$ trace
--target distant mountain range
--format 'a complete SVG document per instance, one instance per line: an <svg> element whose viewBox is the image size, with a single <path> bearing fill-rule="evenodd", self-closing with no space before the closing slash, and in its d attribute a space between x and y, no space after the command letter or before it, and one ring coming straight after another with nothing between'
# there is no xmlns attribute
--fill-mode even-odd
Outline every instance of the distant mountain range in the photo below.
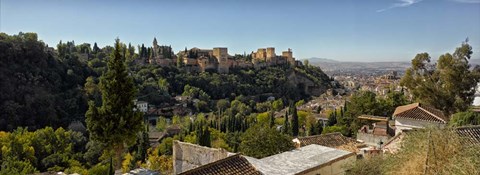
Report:
<svg viewBox="0 0 480 175"><path fill-rule="evenodd" d="M323 70L327 72L338 71L358 71L356 70L366 71L370 70L371 71L376 71L380 70L387 71L403 71L407 68L410 67L410 62L346 62L334 60L326 58L322 58L312 57L313 58L302 59L304 60L308 60L310 64L318 66Z"/></svg>
<svg viewBox="0 0 480 175"><path fill-rule="evenodd" d="M322 63L326 62L330 63L341 62L339 61L326 58L310 57L312 58L307 58L302 60L309 60L310 63Z"/></svg>
<svg viewBox="0 0 480 175"><path fill-rule="evenodd" d="M360 64L358 65L367 64L378 64L399 63L406 63L410 64L411 63L409 59L409 61L396 61L388 62L390 61L382 62L353 62L349 61L343 62L345 61L339 61L331 59L326 58L313 57L309 58L305 58L300 60L310 60L308 61L312 64L323 63L330 63L349 64ZM469 61L471 65L480 65L480 58L475 58L477 59L470 59ZM437 60L433 60L431 61L435 61Z"/></svg>
<svg viewBox="0 0 480 175"><path fill-rule="evenodd" d="M412 65L410 61L398 62L393 61L391 62L346 62L325 58L312 57L312 58L301 59L304 60L308 60L311 65L315 65L320 67L324 71L328 73L335 72L353 72L351 73L360 72L372 72L376 71L385 72L394 71L403 72ZM480 59L471 59L469 61L472 67L476 65L480 65ZM431 61L436 62L436 59Z"/></svg>

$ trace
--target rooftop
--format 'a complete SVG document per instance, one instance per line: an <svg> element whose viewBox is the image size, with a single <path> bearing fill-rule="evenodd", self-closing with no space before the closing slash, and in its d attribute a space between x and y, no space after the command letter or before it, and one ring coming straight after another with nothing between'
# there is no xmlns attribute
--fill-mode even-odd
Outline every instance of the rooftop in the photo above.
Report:
<svg viewBox="0 0 480 175"><path fill-rule="evenodd" d="M299 137L297 138L300 143L301 148L302 147L308 145L315 144L333 148L351 143L355 143L355 140L344 136L341 133L337 132L333 132L335 133L330 133L326 134L309 136L303 137Z"/></svg>
<svg viewBox="0 0 480 175"><path fill-rule="evenodd" d="M359 119L371 120L376 121L388 121L388 118L386 117L380 116L366 115L362 115L357 118Z"/></svg>
<svg viewBox="0 0 480 175"><path fill-rule="evenodd" d="M476 144L480 145L480 125L474 125L472 126L467 126L456 128L457 133L462 137L466 139L466 141L472 144Z"/></svg>
<svg viewBox="0 0 480 175"><path fill-rule="evenodd" d="M237 155L230 156L226 158L213 162L185 172L181 173L181 175L262 175L261 171L256 170L254 166L247 161L247 159L239 154L235 154Z"/></svg>
<svg viewBox="0 0 480 175"><path fill-rule="evenodd" d="M429 106L424 105L420 103L415 103L411 104L397 107L393 115L395 119L396 118L407 118L417 120L427 121L431 122L442 123L446 123L448 122L448 118L444 115L442 111L439 110Z"/></svg>
<svg viewBox="0 0 480 175"><path fill-rule="evenodd" d="M327 147L313 144L307 146L296 149L291 151L285 152L267 157L260 159L249 157L245 157L253 166L263 173L267 175L271 174L274 175L282 174L283 175L306 173L310 170L314 168L318 168L322 166L326 166L333 162L350 157L355 155L355 153Z"/></svg>

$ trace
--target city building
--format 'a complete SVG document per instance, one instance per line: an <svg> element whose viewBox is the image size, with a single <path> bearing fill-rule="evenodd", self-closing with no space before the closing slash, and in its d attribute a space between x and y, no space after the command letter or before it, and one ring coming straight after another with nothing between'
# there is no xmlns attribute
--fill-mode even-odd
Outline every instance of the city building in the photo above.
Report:
<svg viewBox="0 0 480 175"><path fill-rule="evenodd" d="M134 100L134 105L137 107L134 109L144 113L148 112L148 102L144 101L140 101Z"/></svg>

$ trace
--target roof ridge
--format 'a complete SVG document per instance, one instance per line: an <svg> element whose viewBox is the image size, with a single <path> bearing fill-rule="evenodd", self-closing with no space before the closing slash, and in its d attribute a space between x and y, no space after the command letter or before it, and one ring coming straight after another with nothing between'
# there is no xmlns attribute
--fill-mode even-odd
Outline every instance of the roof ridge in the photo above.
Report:
<svg viewBox="0 0 480 175"><path fill-rule="evenodd" d="M423 111L428 113L429 114L442 121L446 123L447 123L445 120L433 113L420 106L417 107L422 110L423 110Z"/></svg>
<svg viewBox="0 0 480 175"><path fill-rule="evenodd" d="M332 132L334 133L329 133L316 135L306 136L301 137L297 137L297 139L303 139L310 138L321 137L333 135L338 135L338 134L342 136L342 137L346 137L344 135L339 132Z"/></svg>
<svg viewBox="0 0 480 175"><path fill-rule="evenodd" d="M190 173L194 171L198 171L199 170L208 168L216 164L225 162L231 159L239 157L240 157L241 159L240 154L233 154L235 155L228 156L222 159L215 161L202 165L199 166L184 172L180 173L181 174L185 174ZM247 161L248 163L248 160Z"/></svg>
<svg viewBox="0 0 480 175"><path fill-rule="evenodd" d="M395 110L393 115L395 116L405 112L414 108L422 106L421 105L421 103L420 102L416 102L416 103L409 104L400 106L398 106ZM403 111L396 113L396 112L398 108L402 108L403 107L410 107L406 109L402 109Z"/></svg>
<svg viewBox="0 0 480 175"><path fill-rule="evenodd" d="M480 128L480 125L467 125L465 126L455 127L455 129L459 129L474 128Z"/></svg>

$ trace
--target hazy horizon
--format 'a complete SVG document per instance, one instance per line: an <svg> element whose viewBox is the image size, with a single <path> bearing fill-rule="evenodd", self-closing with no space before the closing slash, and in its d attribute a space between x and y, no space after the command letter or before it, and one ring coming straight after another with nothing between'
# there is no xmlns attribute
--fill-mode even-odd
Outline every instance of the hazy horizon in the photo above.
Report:
<svg viewBox="0 0 480 175"><path fill-rule="evenodd" d="M352 0L340 1L305 1L293 3L289 1L221 1L217 0L200 2L191 0L171 1L62 1L53 0L39 1L25 1L1 0L0 5L0 31L9 34L18 34L18 32L36 32L39 38L51 46L56 46L60 40L65 42L74 40L76 44L97 42L99 46L112 45L116 37L135 46L143 44L150 47L155 36L160 45L171 45L176 52L188 48L196 47L200 48L229 47L229 55L248 53L262 47L275 47L277 55L290 47L297 59L316 57L342 61L367 62L390 61L403 62L410 61L417 53L427 52L436 60L440 54L453 51L468 37L474 51L473 58L480 58L480 0L396 0L380 1L368 0L360 2Z"/></svg>

